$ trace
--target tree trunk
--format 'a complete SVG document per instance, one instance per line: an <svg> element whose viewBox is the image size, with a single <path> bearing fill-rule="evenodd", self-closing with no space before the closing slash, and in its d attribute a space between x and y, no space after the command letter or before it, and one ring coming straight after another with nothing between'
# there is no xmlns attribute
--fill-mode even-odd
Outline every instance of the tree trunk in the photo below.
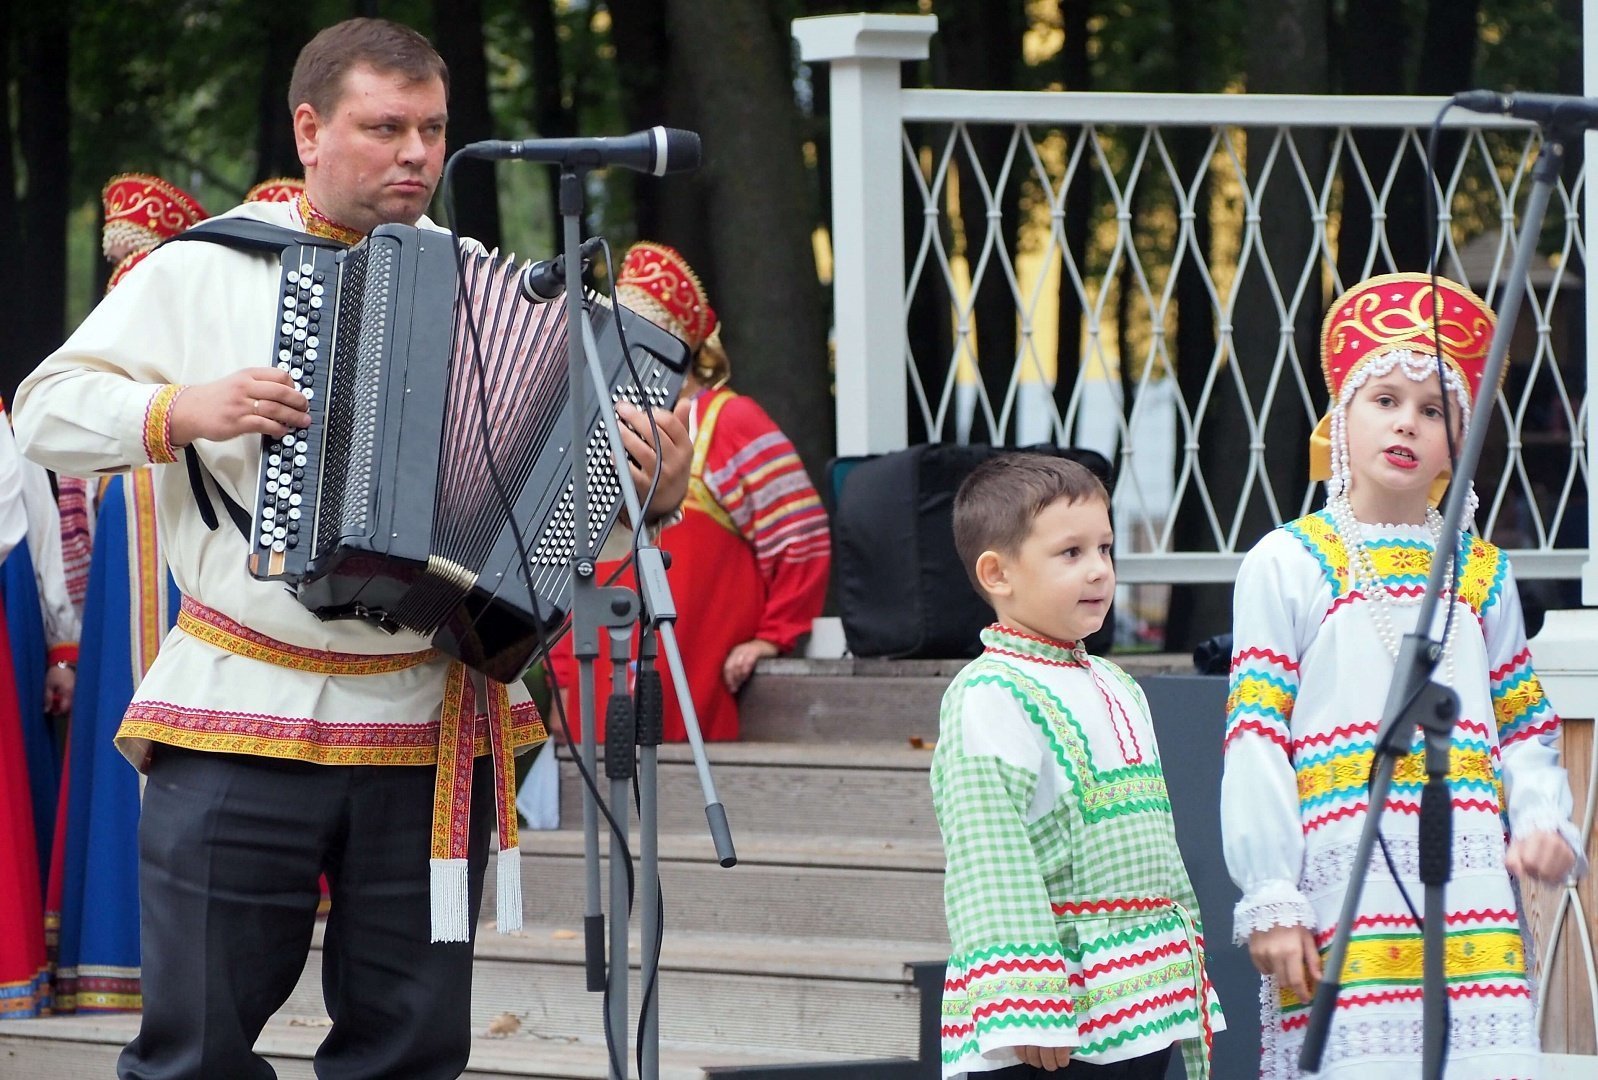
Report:
<svg viewBox="0 0 1598 1080"><path fill-rule="evenodd" d="M63 341L65 332L66 260L66 225L71 184L70 117L68 106L69 12L67 3L30 7L19 12L18 143L28 184L20 202L19 232L27 255L27 271L17 282L16 311L24 313L15 329L14 348L5 350L1 390L9 400L20 380Z"/></svg>
<svg viewBox="0 0 1598 1080"><path fill-rule="evenodd" d="M450 153L469 142L491 138L494 134L488 94L485 45L483 35L482 0L434 0L435 43L450 72L448 147ZM457 229L464 235L474 237L490 249L499 247L501 232L496 176L490 163L468 162L454 176L455 190L450 192Z"/></svg>
<svg viewBox="0 0 1598 1080"><path fill-rule="evenodd" d="M1248 493L1243 486L1251 453L1248 424L1230 377L1224 375L1198 433L1200 467L1224 531L1240 516L1237 544L1245 549L1276 524L1263 490L1269 484L1283 518L1296 516L1308 483L1307 440L1312 423L1297 406L1297 384L1285 374L1278 382L1273 404L1265 400L1266 387L1280 356L1285 365L1297 364L1311 388L1320 381L1316 332L1321 314L1318 281L1308 287L1291 326L1284 332L1283 309L1298 292L1297 284L1315 246L1315 228L1290 156L1283 150L1276 157L1268 182L1262 182L1264 164L1277 133L1266 128L1247 131L1247 180L1259 203L1259 242L1269 263L1256 248L1236 283L1232 342L1224 362L1237 365L1250 407L1259 419L1268 453ZM1314 29L1326 25L1326 0L1253 0L1247 86L1254 93L1324 93L1328 89L1325 38ZM1196 586L1175 590L1166 631L1167 648L1182 651L1231 626L1231 597L1229 588ZM1180 550L1212 550L1216 542L1193 483L1179 511L1175 536ZM1296 141L1306 174L1317 179L1325 169L1325 146L1300 134ZM1198 400L1189 393L1205 375L1204 363L1183 365L1183 392L1190 407Z"/></svg>
<svg viewBox="0 0 1598 1080"><path fill-rule="evenodd" d="M1020 185L1017 174L1029 167L1024 148L1018 148L1005 187L991 191L998 219L989 221L989 196L983 188L996 189L1015 130L1007 125L973 124L968 129L976 162L961 144L955 150L959 184L959 210L965 233L965 255L973 275L973 317L981 381L997 416L1016 365L1017 302L999 256L1000 248L1014 256L1018 234ZM966 89L1008 89L1016 85L1025 23L1023 4L1015 0L990 0L986 3L954 5L942 19L939 33L933 40L935 72L941 67L939 86ZM972 427L972 440L985 442L989 437L980 414ZM977 274L991 229L995 246L978 281ZM1009 432L994 432L993 442L1007 442Z"/></svg>
<svg viewBox="0 0 1598 1080"><path fill-rule="evenodd" d="M722 336L732 363L734 384L758 400L793 441L813 477L818 478L835 445L826 348L826 324L811 243L815 217L800 146L798 117L793 98L787 31L757 6L734 0L672 0L666 22L676 65L688 71L705 145L704 162L695 176L715 212L709 216L710 251L684 251L705 279L711 301L723 320ZM737 66L704 62L717 56L740 57Z"/></svg>
<svg viewBox="0 0 1598 1080"><path fill-rule="evenodd" d="M565 95L566 70L563 61L553 0L525 0L523 10L531 35L531 73L534 129L541 138L574 137L577 133L574 106L567 106ZM559 184L553 182L548 185L549 221L559 221Z"/></svg>
<svg viewBox="0 0 1598 1080"><path fill-rule="evenodd" d="M303 172L296 148L287 100L292 69L299 50L312 34L301 6L265 0L256 13L262 29L262 59L257 111L256 154L256 181L285 176L300 177Z"/></svg>
<svg viewBox="0 0 1598 1080"><path fill-rule="evenodd" d="M1063 418L1082 365L1083 304L1069 275L1062 271L1059 298L1056 379L1054 393L1056 406ZM1093 89L1090 56L1090 20L1095 0L1061 0L1065 37L1060 57L1062 84L1067 91L1087 91ZM1084 277L1088 269L1088 243L1094 207L1097 170L1088 168L1079 170L1070 190L1065 194L1064 219L1065 246L1070 258Z"/></svg>
<svg viewBox="0 0 1598 1080"><path fill-rule="evenodd" d="M1343 94L1405 94L1404 72L1411 39L1410 26L1402 7L1384 0L1350 0L1344 21L1338 29L1337 61ZM1346 149L1341 170L1343 203L1338 245L1338 274L1345 289L1370 274L1390 271L1379 246L1372 256L1373 204L1365 188L1367 180L1378 196L1399 143L1397 132L1358 128L1352 137L1367 179L1362 181L1359 167ZM1425 227L1418 215L1421 175L1413 160L1403 170L1393 186L1393 200L1386 209L1385 229L1398 270L1424 270L1425 244L1415 226Z"/></svg>
<svg viewBox="0 0 1598 1080"><path fill-rule="evenodd" d="M687 42L681 50L673 47L668 31L668 13L677 0L608 0L623 114L630 131L658 125L700 130L696 84L706 74L696 69L706 66L706 57L713 55ZM711 244L709 220L716 211L707 201L708 185L678 176L666 181L642 174L630 174L638 238L665 241L686 253L707 251Z"/></svg>

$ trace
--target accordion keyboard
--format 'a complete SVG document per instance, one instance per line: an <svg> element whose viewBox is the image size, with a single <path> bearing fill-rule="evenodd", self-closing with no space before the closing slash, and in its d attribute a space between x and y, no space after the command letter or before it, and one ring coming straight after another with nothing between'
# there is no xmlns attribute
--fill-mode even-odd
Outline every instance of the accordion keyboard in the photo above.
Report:
<svg viewBox="0 0 1598 1080"><path fill-rule="evenodd" d="M328 348L335 319L338 270L335 250L316 247L290 247L283 252L279 297L281 302L272 363L293 378L295 387L307 397L311 426L279 437L263 436L263 455L258 484L250 570L260 578L302 573L311 557L312 513L316 499L330 368Z"/></svg>

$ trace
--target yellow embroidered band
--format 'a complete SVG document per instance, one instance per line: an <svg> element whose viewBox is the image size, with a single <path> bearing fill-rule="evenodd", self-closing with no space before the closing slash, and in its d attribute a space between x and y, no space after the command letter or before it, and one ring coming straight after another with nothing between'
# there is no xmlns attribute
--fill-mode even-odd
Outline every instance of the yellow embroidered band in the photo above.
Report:
<svg viewBox="0 0 1598 1080"><path fill-rule="evenodd" d="M143 440L146 454L150 462L156 464L174 463L177 459L177 453L170 440L170 414L173 403L185 388L182 384L168 384L158 389L151 397L146 409Z"/></svg>

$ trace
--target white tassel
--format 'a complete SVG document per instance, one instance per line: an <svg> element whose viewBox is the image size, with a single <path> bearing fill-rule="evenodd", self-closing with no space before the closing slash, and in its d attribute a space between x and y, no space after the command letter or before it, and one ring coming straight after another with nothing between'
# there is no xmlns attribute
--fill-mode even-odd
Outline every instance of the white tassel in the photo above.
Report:
<svg viewBox="0 0 1598 1080"><path fill-rule="evenodd" d="M523 924L523 904L520 868L521 854L519 848L512 847L499 850L496 879L496 922L499 933L511 933L521 931Z"/></svg>
<svg viewBox="0 0 1598 1080"><path fill-rule="evenodd" d="M468 870L468 859L439 859L430 859L430 897L432 942L462 942L470 940Z"/></svg>

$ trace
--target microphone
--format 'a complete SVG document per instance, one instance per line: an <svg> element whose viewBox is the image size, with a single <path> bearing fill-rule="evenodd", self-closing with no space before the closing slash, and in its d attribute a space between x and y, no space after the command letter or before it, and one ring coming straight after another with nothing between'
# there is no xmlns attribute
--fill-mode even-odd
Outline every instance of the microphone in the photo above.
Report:
<svg viewBox="0 0 1598 1080"><path fill-rule="evenodd" d="M564 294L566 283L564 254L551 259L543 260L530 264L520 275L520 292L525 299L533 303L545 303L556 299ZM603 238L596 236L582 242L579 249L581 266L580 273L587 273L592 257L603 248Z"/></svg>
<svg viewBox="0 0 1598 1080"><path fill-rule="evenodd" d="M1502 94L1490 91L1476 90L1455 94L1451 100L1454 105L1478 112L1497 113L1534 121L1545 126L1576 127L1584 128L1598 124L1598 98L1532 93L1518 93Z"/></svg>
<svg viewBox="0 0 1598 1080"><path fill-rule="evenodd" d="M615 137L532 139L514 141L489 140L467 144L459 152L469 156L499 160L509 159L552 163L574 168L595 168L614 165L658 176L698 168L701 155L701 141L697 132L657 126L646 130Z"/></svg>

